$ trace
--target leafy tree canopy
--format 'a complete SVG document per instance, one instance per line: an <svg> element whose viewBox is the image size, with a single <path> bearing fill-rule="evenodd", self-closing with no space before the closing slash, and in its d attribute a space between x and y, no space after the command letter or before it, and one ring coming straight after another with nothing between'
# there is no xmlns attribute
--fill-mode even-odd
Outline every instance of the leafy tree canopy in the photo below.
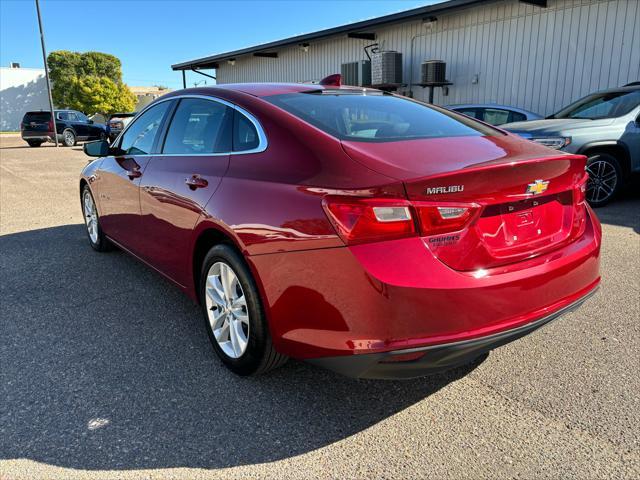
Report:
<svg viewBox="0 0 640 480"><path fill-rule="evenodd" d="M136 97L122 81L121 61L115 56L99 52L89 52L83 53L67 51L52 51L48 57L48 64L50 72L50 77L53 83L52 92L54 104L60 108L69 108L79 110L88 114L99 113L105 115L122 111L133 111L136 103Z"/></svg>

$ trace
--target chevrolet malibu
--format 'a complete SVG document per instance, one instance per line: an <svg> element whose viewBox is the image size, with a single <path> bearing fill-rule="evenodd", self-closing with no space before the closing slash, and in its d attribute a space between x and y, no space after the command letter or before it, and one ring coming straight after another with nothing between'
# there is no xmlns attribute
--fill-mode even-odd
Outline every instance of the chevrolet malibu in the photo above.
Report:
<svg viewBox="0 0 640 480"><path fill-rule="evenodd" d="M227 367L239 375L259 374L281 365L289 357L305 360L349 376L369 378L411 378L469 363L495 348L531 332L581 304L599 285L600 224L585 200L585 156L555 151L443 108L372 89L340 86L338 75L317 84L240 84L182 90L164 96L139 113L112 144L100 141L85 145L85 153L96 158L83 169L79 186L89 243L98 252L117 246L149 265L201 305L205 327L215 352Z"/></svg>

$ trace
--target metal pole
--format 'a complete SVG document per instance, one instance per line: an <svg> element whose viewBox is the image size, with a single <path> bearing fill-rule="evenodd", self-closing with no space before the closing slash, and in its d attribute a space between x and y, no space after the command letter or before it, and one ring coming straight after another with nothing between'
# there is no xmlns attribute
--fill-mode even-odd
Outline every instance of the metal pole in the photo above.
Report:
<svg viewBox="0 0 640 480"><path fill-rule="evenodd" d="M182 76L183 88L186 88L186 75L185 70L182 70Z"/></svg>
<svg viewBox="0 0 640 480"><path fill-rule="evenodd" d="M39 26L41 43L45 72L48 94L51 116L53 127L53 132L55 147L58 147L57 132L55 115L53 103L52 98L52 94L50 81L49 76L47 58L45 43L40 10L39 4L39 0L35 0Z"/></svg>

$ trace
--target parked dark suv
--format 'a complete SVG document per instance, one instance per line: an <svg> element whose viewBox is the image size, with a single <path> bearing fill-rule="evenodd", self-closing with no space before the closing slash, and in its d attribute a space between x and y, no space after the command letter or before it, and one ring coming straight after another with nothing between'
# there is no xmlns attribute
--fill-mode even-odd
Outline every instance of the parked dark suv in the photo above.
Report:
<svg viewBox="0 0 640 480"><path fill-rule="evenodd" d="M59 142L66 146L71 146L75 145L77 141L96 140L105 140L108 136L108 130L107 126L100 124L96 124L85 115L80 112L72 110L55 110L57 138ZM51 119L51 115L49 111L37 111L33 112L27 112L24 116L21 125L21 137L32 147L40 147L44 142L53 141L53 123Z"/></svg>

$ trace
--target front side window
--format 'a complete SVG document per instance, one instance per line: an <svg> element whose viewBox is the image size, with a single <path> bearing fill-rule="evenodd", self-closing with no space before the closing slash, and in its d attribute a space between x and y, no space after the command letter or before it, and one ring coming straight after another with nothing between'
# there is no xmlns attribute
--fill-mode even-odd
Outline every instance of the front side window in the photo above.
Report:
<svg viewBox="0 0 640 480"><path fill-rule="evenodd" d="M470 109L466 108L464 109L456 109L454 110L458 112L473 118L480 119L481 117L477 109L472 108Z"/></svg>
<svg viewBox="0 0 640 480"><path fill-rule="evenodd" d="M153 145L163 118L171 102L164 101L148 109L138 118L133 122L123 135L119 147L123 154L136 155L142 155L151 153Z"/></svg>
<svg viewBox="0 0 640 480"><path fill-rule="evenodd" d="M233 109L218 102L203 99L187 98L181 100L176 110L168 130L164 144L163 153L168 154L202 154L228 152L231 148L231 121L233 113Z"/></svg>
<svg viewBox="0 0 640 480"><path fill-rule="evenodd" d="M76 121L83 123L88 123L89 119L83 113L79 112L74 112L74 113L76 117Z"/></svg>
<svg viewBox="0 0 640 480"><path fill-rule="evenodd" d="M552 116L551 118L600 119L603 118L616 118L627 114L640 104L640 89L633 91L606 92L590 95L581 99Z"/></svg>
<svg viewBox="0 0 640 480"><path fill-rule="evenodd" d="M324 131L343 140L370 142L384 142L428 138L467 136L501 135L503 133L449 110L417 102L401 97L374 92L364 94L358 90L354 92L336 90L332 91L325 90L320 92L283 94L265 97L266 100Z"/></svg>

